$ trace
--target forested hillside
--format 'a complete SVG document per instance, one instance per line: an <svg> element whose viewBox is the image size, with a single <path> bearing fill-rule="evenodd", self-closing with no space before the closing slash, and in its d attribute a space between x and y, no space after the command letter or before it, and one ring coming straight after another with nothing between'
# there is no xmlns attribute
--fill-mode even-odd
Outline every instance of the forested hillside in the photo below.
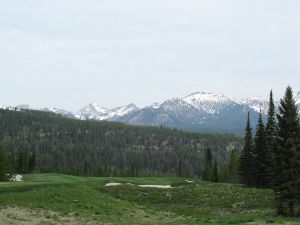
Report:
<svg viewBox="0 0 300 225"><path fill-rule="evenodd" d="M204 167L204 155L207 148L211 148L213 156L218 160L221 167L227 163L230 151L236 146L239 151L241 143L240 139L231 135L189 133L178 130L165 128L132 126L119 123L102 121L83 121L65 118L52 113L25 110L19 111L0 110L0 145L12 156L12 162L17 171L25 173L33 169L39 172L61 172L78 175L119 176L160 175L182 175L186 176L201 175Z"/></svg>

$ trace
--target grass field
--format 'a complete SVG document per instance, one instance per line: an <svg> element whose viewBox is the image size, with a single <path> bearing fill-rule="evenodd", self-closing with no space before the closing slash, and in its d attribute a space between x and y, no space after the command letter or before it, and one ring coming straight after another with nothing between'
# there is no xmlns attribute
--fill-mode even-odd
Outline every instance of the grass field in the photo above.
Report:
<svg viewBox="0 0 300 225"><path fill-rule="evenodd" d="M246 188L240 186L227 184L214 184L197 180L193 183L186 182L185 178L165 177L129 178L107 178L79 177L56 174L33 174L24 176L24 182L14 183L0 183L0 225L9 224L135 224L234 224L300 224L300 218L284 218L275 216L275 203L273 193L269 190L262 190ZM136 186L145 184L170 185L175 188L169 189L144 188ZM104 185L110 182L117 182L123 184L115 187L105 187ZM166 192L170 192L172 196L171 200L165 198Z"/></svg>

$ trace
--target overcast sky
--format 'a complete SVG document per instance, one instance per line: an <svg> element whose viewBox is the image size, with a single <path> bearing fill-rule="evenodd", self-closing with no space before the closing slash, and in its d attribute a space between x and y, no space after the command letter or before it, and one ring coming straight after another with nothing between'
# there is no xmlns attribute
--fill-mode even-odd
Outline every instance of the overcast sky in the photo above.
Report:
<svg viewBox="0 0 300 225"><path fill-rule="evenodd" d="M276 95L281 96L286 86L290 83L296 92L300 90L300 0L161 0L0 0L0 105L14 105L25 103L35 106L59 107L75 111L89 103L94 102L109 108L133 102L142 106L165 100L172 97L183 97L193 92L203 91L242 97L266 95L272 87Z"/></svg>

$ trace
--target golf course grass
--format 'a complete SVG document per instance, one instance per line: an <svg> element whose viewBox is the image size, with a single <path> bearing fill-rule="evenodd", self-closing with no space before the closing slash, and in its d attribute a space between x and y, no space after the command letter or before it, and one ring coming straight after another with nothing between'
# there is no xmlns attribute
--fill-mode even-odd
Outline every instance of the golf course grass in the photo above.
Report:
<svg viewBox="0 0 300 225"><path fill-rule="evenodd" d="M0 225L9 224L175 224L276 224L300 224L300 218L286 218L276 216L276 204L272 191L252 188L246 188L238 185L209 183L195 179L188 181L184 178L170 177L142 177L134 178L128 177L124 178L86 177L79 177L60 174L31 174L23 176L23 182L11 183L0 183ZM150 188L140 187L137 185L172 185L171 189ZM118 183L121 185L108 187L104 185L111 182ZM168 191L171 198L165 198Z"/></svg>

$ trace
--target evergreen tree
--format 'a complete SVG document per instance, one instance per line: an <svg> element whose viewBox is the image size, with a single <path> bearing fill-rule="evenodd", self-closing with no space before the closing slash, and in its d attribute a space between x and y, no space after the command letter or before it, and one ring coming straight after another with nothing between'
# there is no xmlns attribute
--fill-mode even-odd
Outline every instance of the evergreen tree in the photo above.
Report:
<svg viewBox="0 0 300 225"><path fill-rule="evenodd" d="M32 154L31 168L31 172L34 172L36 168L36 156L34 151Z"/></svg>
<svg viewBox="0 0 300 225"><path fill-rule="evenodd" d="M262 113L260 112L256 130L255 141L254 139L255 145L254 151L255 155L255 165L254 169L255 173L255 183L256 187L261 188L265 187L267 186L267 182L265 178L269 175L268 170L269 157L266 142L266 137L265 128L262 117Z"/></svg>
<svg viewBox="0 0 300 225"><path fill-rule="evenodd" d="M300 131L297 107L293 98L292 87L287 87L284 98L280 102L278 118L278 145L274 154L276 166L274 173L274 184L273 188L279 201L279 206L278 210L279 214L287 216L294 216L300 213L300 160L299 156L300 152Z"/></svg>
<svg viewBox="0 0 300 225"><path fill-rule="evenodd" d="M15 165L16 167L15 162L15 157L11 154L7 154L7 161L6 159L7 163L7 168L9 172L10 175L11 173L11 175L15 173Z"/></svg>
<svg viewBox="0 0 300 225"><path fill-rule="evenodd" d="M29 173L33 173L35 169L36 165L36 163L35 152L34 152L30 155L29 160L29 166L28 164L29 170L28 168L29 172Z"/></svg>
<svg viewBox="0 0 300 225"><path fill-rule="evenodd" d="M88 169L88 165L87 161L85 161L84 166L84 171L83 172L84 176L87 176L89 174Z"/></svg>
<svg viewBox="0 0 300 225"><path fill-rule="evenodd" d="M218 183L219 181L219 168L217 160L214 160L214 164L213 168L212 179L213 182Z"/></svg>
<svg viewBox="0 0 300 225"><path fill-rule="evenodd" d="M202 178L203 178L204 181L212 181L212 174L213 170L212 172L213 167L212 162L213 164L212 159L213 159L211 149L209 148L207 148L205 154L205 166Z"/></svg>
<svg viewBox="0 0 300 225"><path fill-rule="evenodd" d="M11 171L9 170L8 157L6 152L0 147L0 182L4 181L8 181L11 175Z"/></svg>
<svg viewBox="0 0 300 225"><path fill-rule="evenodd" d="M228 181L231 183L237 183L239 179L238 168L239 170L239 160L237 150L235 147L231 152L230 155L230 161L228 165Z"/></svg>
<svg viewBox="0 0 300 225"><path fill-rule="evenodd" d="M29 157L27 151L22 150L20 151L19 152L17 158L17 172L23 174L25 174L29 172Z"/></svg>
<svg viewBox="0 0 300 225"><path fill-rule="evenodd" d="M245 132L244 143L244 147L241 154L239 165L239 171L241 176L242 182L248 186L253 186L255 182L254 174L253 169L254 171L254 166L253 164L255 159L253 151L253 141L252 130L250 122L250 113L249 111L248 115L246 127Z"/></svg>
<svg viewBox="0 0 300 225"><path fill-rule="evenodd" d="M268 187L272 186L272 180L274 175L277 176L275 175L277 174L273 174L274 168L276 165L274 162L274 154L277 144L277 139L278 131L276 117L275 111L275 107L272 89L270 92L269 106L268 109L268 119L266 127L266 143L267 147L268 161L266 165L266 174L265 178L266 184Z"/></svg>
<svg viewBox="0 0 300 225"><path fill-rule="evenodd" d="M179 160L177 172L177 176L179 176L179 177L183 176L183 170L182 159L180 158Z"/></svg>
<svg viewBox="0 0 300 225"><path fill-rule="evenodd" d="M219 181L223 183L231 182L229 178L228 171L228 166L224 167L220 169L219 170Z"/></svg>

